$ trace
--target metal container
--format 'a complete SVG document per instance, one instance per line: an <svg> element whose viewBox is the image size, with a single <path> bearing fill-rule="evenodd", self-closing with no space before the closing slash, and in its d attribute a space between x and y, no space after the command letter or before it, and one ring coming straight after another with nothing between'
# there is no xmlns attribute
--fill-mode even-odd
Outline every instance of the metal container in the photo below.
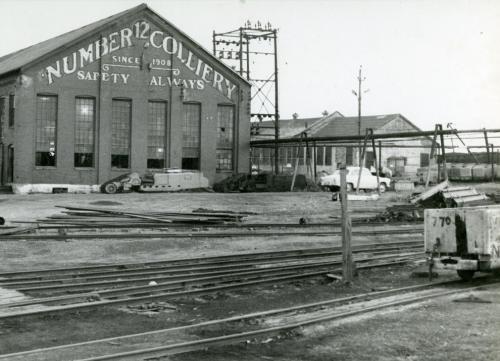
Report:
<svg viewBox="0 0 500 361"><path fill-rule="evenodd" d="M414 182L412 181L403 180L399 180L395 182L394 187L395 191L405 192L409 192L414 190L415 189Z"/></svg>
<svg viewBox="0 0 500 361"><path fill-rule="evenodd" d="M462 168L459 169L459 180L462 181L472 181L472 170L473 164L464 164Z"/></svg>
<svg viewBox="0 0 500 361"><path fill-rule="evenodd" d="M470 279L476 271L490 271L500 268L500 206L490 206L487 207L428 209L424 211L425 223L424 222L425 248L429 256L429 261L432 266L439 268L456 270L462 279Z"/></svg>
<svg viewBox="0 0 500 361"><path fill-rule="evenodd" d="M492 174L491 170L491 166L486 164L479 164L472 167L472 179L475 181L486 181L491 180L491 176Z"/></svg>
<svg viewBox="0 0 500 361"><path fill-rule="evenodd" d="M449 170L448 176L450 180L459 180L459 167L461 167L457 164L452 164L450 169Z"/></svg>

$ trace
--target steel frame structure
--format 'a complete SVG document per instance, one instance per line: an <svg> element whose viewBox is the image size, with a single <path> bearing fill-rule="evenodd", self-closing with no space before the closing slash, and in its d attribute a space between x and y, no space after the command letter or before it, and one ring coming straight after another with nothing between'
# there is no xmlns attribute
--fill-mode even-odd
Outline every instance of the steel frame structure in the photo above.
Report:
<svg viewBox="0 0 500 361"><path fill-rule="evenodd" d="M251 135L257 133L260 128L260 123L265 117L274 121L274 169L277 175L279 167L278 162L279 121L278 72L277 49L277 29L272 27L271 23L263 24L260 21L254 24L247 20L244 26L231 31L220 33L213 32L213 54L218 58L228 63L234 70L251 83L252 87L251 101L253 101L251 107ZM260 77L253 77L253 70L251 73L251 58L253 64L264 56L270 56L274 58L274 67L269 76ZM252 43L268 40L271 44L271 49L267 51L258 51L251 48ZM274 90L274 99L270 98L269 95ZM257 104L261 106L256 110Z"/></svg>

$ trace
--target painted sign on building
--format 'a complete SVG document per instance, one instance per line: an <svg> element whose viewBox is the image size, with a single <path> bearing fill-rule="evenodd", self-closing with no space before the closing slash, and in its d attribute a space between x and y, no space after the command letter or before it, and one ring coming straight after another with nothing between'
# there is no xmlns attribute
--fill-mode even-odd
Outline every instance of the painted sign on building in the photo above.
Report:
<svg viewBox="0 0 500 361"><path fill-rule="evenodd" d="M130 27L126 27L95 40L59 59L42 70L40 76L50 85L67 75L76 74L77 79L83 81L100 81L128 85L135 71L149 71L149 85L160 87L182 86L188 89L204 90L206 86L211 86L230 99L235 93L236 85L198 56L182 41L163 31L153 29L149 22L142 20L135 23ZM117 54L120 50L129 48L139 49L140 53L134 56ZM181 69L175 65L182 64L196 79L181 78ZM101 65L99 71L91 71L84 69L89 65L97 62Z"/></svg>

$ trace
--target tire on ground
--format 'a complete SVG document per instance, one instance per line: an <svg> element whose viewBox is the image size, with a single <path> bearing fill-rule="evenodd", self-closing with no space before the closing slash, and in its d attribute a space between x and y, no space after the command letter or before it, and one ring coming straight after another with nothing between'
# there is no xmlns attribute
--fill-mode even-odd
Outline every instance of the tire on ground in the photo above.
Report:
<svg viewBox="0 0 500 361"><path fill-rule="evenodd" d="M104 185L103 188L104 193L108 194L112 194L116 193L118 189L116 185L113 183L108 183Z"/></svg>

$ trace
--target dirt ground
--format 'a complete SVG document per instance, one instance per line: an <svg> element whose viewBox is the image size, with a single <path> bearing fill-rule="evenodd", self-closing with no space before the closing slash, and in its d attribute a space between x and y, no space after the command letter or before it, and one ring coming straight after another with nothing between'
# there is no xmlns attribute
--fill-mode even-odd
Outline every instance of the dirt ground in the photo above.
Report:
<svg viewBox="0 0 500 361"><path fill-rule="evenodd" d="M258 213L245 218L244 223L280 222L298 224L300 218L305 217L314 222L332 221L332 217L340 217L340 206L338 202L332 202L329 192L293 193L231 193L227 194L207 193L176 193L142 194L135 193L110 195L102 194L0 195L0 214L11 225L15 221L33 221L63 212L57 205L102 208L131 211L156 211L189 212L199 208L232 211L242 211ZM123 239L51 241L0 241L0 271L72 266L114 262L143 262L171 258L198 257L234 253L321 247L327 247L339 242L339 237L285 237L272 235L262 238L246 238L242 237L217 239L191 238L178 239L166 238L131 240ZM352 202L351 210L362 210L366 216L372 216L404 196L388 193L377 201L361 202ZM355 237L355 242L364 241L359 237ZM384 237L380 235L379 240L384 242Z"/></svg>
<svg viewBox="0 0 500 361"><path fill-rule="evenodd" d="M207 360L230 361L237 359L243 361L263 360L292 361L364 361L413 360L432 361L453 360L500 361L500 286L490 289L475 291L471 294L446 297L411 306L399 307L375 314L354 318L347 322L333 322L304 328L277 340L277 338L211 349L201 352L172 356L169 361L186 361ZM489 303L475 302L455 302L459 300L465 300L471 295Z"/></svg>
<svg viewBox="0 0 500 361"><path fill-rule="evenodd" d="M168 359L177 361L212 360L344 360L492 360L500 359L500 332L498 328L500 317L499 292L485 295L493 302L488 304L456 303L446 299L426 303L414 308L402 308L377 316L342 325L328 324L304 329L278 340L215 348L206 351L174 356ZM150 314L132 312L126 308L112 308L53 316L29 317L0 322L0 354L141 332L275 308L285 307L381 289L426 283L426 279L410 277L416 265L408 265L361 271L351 288L322 277L271 286L257 286L247 289L169 301L176 309ZM339 203L331 201L330 194L325 192L309 193L268 193L226 194L204 193L127 194L107 195L102 194L0 195L0 215L10 222L40 219L62 211L55 205L67 205L131 210L160 211L191 211L198 208L255 212L259 214L247 217L245 222L284 222L297 223L302 216L317 222L323 222L339 216ZM281 237L272 236L261 238L225 238L216 240L192 238L178 239L54 241L0 241L0 272L27 269L113 262L128 262L257 251L326 247L339 240L331 237ZM377 201L351 202L351 208L372 215L391 204L402 202L407 195L388 192ZM477 187L482 190L499 190L498 184L487 184ZM455 278L453 273L440 274L439 280ZM355 237L354 242L364 242L363 237Z"/></svg>

